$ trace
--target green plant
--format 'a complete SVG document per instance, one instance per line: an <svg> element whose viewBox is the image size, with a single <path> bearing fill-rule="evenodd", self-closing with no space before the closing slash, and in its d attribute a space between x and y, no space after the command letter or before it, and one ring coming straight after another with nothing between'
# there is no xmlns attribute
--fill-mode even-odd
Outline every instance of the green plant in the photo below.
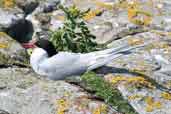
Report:
<svg viewBox="0 0 171 114"><path fill-rule="evenodd" d="M61 5L59 7L65 14L64 26L56 31L52 33L52 35L50 39L58 51L67 51L79 53L85 53L93 51L96 51L101 49L105 47L106 46L100 45L98 45L95 41L95 36L91 34L83 19L83 17L91 10L89 9L86 11L81 11L77 8L74 6L73 6L69 8L65 7Z"/></svg>
<svg viewBox="0 0 171 114"><path fill-rule="evenodd" d="M96 95L97 96L105 100L105 102L113 107L114 107L120 112L124 114L137 114L137 113L133 108L128 102L128 101L123 98L122 95L119 90L113 87L112 86L112 85L107 82L101 77L97 76L94 72L88 72L84 74L83 74L81 78L84 84L89 90L90 91L94 92Z"/></svg>

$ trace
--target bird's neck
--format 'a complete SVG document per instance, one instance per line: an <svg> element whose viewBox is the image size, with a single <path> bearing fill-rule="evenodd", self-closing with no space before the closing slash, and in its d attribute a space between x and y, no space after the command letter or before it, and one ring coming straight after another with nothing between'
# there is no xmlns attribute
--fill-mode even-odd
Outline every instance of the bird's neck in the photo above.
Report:
<svg viewBox="0 0 171 114"><path fill-rule="evenodd" d="M45 61L47 58L48 60L48 55L46 51L41 48L35 48L33 51L33 52L30 58L30 63L34 71L38 73L39 74L40 74L44 75L42 71L40 70L42 69L39 69L41 63Z"/></svg>

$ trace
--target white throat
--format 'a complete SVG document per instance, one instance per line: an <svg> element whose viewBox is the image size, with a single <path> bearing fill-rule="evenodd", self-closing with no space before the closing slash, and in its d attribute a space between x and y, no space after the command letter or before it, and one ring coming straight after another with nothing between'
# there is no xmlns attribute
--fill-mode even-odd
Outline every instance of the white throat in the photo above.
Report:
<svg viewBox="0 0 171 114"><path fill-rule="evenodd" d="M36 48L33 50L33 54L32 52L30 59L30 63L32 67L35 72L41 75L46 75L46 73L45 72L41 70L39 65L47 59L48 59L48 55L46 51L44 49L40 48Z"/></svg>

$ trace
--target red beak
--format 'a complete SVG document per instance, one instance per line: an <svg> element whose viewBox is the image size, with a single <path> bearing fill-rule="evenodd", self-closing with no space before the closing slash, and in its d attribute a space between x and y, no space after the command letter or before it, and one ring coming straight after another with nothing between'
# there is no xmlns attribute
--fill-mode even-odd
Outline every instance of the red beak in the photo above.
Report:
<svg viewBox="0 0 171 114"><path fill-rule="evenodd" d="M37 42L33 40L31 40L31 41L27 43L23 43L21 44L24 48L28 49L31 48L35 48L36 47L35 43Z"/></svg>

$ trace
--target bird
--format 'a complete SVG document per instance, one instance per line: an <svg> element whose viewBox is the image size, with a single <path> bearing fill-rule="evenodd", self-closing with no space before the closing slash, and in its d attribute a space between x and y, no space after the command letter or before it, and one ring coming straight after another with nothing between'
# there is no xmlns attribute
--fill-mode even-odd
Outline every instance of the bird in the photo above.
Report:
<svg viewBox="0 0 171 114"><path fill-rule="evenodd" d="M141 47L142 47L146 44L142 45L134 46L130 47L129 44L124 44L124 45L113 48L106 49L98 51L96 51L88 53L77 53L62 51L56 51L56 50L52 42L46 39L41 39L37 40L24 43L21 45L28 50L33 50L30 56L30 64L34 71L38 74L49 78L53 80L59 80L64 79L69 76L73 76L75 75L77 76L85 72L93 70L103 66L108 63L115 59L127 54L131 50Z"/></svg>

